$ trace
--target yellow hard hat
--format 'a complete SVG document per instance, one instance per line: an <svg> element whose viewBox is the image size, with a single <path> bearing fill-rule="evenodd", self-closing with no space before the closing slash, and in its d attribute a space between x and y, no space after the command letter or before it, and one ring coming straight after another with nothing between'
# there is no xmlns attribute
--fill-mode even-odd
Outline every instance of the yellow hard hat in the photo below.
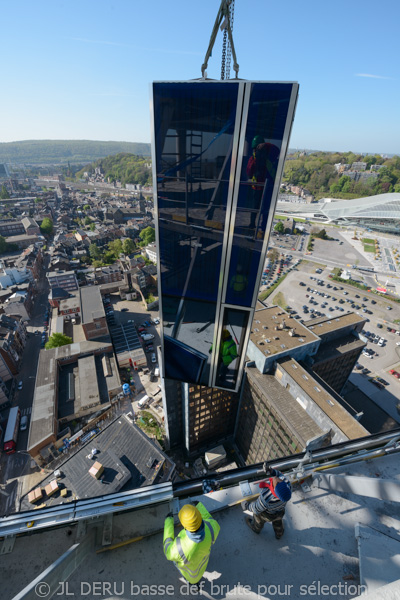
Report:
<svg viewBox="0 0 400 600"><path fill-rule="evenodd" d="M193 532L198 530L202 523L202 519L201 515L199 511L195 506L187 504L183 506L179 512L178 516L181 523L183 527L189 531Z"/></svg>

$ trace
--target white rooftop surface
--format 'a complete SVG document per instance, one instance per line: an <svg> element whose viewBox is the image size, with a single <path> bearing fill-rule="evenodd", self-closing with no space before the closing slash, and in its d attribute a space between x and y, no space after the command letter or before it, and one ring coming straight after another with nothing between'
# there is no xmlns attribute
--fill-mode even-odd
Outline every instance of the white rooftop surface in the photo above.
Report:
<svg viewBox="0 0 400 600"><path fill-rule="evenodd" d="M400 502L373 498L375 487L385 494L384 487L377 479L389 480L389 497L399 497L400 475L399 454L388 456L323 471L324 475L343 475L363 478L359 488L366 496L328 490L326 484L313 480L309 492L295 484L292 499L287 506L284 535L279 541L275 539L271 525L267 524L258 536L246 526L240 505L224 509L213 514L220 524L221 531L211 553L202 591L189 590L180 579L180 574L163 555L161 527L169 506L165 504L115 516L113 523L113 543L150 533L149 537L122 547L96 554L93 549L69 579L67 589L59 589L54 598L125 599L148 597L182 599L200 597L217 599L240 598L255 600L284 598L289 600L312 599L345 600L358 597L366 589L368 600L391 600L400 598ZM0 574L2 585L1 600L9 600L37 577L76 541L77 527L73 527L70 536L67 528L16 539L13 551L1 557ZM211 512L223 505L239 502L242 496L239 486L200 497ZM153 593L146 587L152 585L165 587L153 588ZM359 541L361 549L361 565L359 559ZM352 478L351 485L359 489ZM360 584L367 584L367 588L359 588ZM255 492L258 484L251 484ZM355 536L361 532L361 539Z"/></svg>

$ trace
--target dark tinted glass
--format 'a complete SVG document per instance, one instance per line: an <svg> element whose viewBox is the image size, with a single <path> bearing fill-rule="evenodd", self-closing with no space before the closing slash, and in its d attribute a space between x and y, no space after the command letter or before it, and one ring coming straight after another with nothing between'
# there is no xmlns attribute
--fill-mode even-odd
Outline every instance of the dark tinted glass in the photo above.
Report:
<svg viewBox="0 0 400 600"><path fill-rule="evenodd" d="M154 111L161 280L161 297L164 331L171 338L164 349L166 370L176 378L195 383L208 383L210 355L209 350L213 337L221 267L222 247L232 156L233 136L236 114L238 84L222 85L218 83L154 83ZM184 365L191 352L195 352L201 366L188 370ZM179 360L168 356L167 348L175 348ZM180 361L182 376L178 378Z"/></svg>
<svg viewBox="0 0 400 600"><path fill-rule="evenodd" d="M216 385L223 388L232 389L236 386L242 352L245 351L244 344L250 311L243 311L229 308L225 308L223 319L223 327L218 352L218 368L216 378Z"/></svg>
<svg viewBox="0 0 400 600"><path fill-rule="evenodd" d="M252 84L246 133L243 161L241 166L240 183L234 231L234 236L227 291L226 302L250 307L256 282L261 250L271 206L277 170L293 84L283 84L259 83Z"/></svg>

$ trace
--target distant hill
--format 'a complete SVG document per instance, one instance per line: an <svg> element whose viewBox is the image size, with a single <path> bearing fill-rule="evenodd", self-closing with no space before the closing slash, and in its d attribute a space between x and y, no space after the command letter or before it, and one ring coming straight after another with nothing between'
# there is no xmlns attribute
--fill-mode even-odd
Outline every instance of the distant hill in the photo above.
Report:
<svg viewBox="0 0 400 600"><path fill-rule="evenodd" d="M74 140L29 140L25 141L0 143L0 162L37 165L40 164L63 164L72 163L86 164L104 157L121 153L129 153L147 157L151 155L150 144L146 143L117 142L109 141Z"/></svg>
<svg viewBox="0 0 400 600"><path fill-rule="evenodd" d="M114 182L118 181L125 185L126 183L139 184L146 186L151 185L152 181L151 170L151 162L149 158L145 158L128 153L119 153L119 154L108 156L104 159L100 159L91 164L87 165L76 173L76 179L83 177L84 172L94 173L96 167L100 167L105 179Z"/></svg>

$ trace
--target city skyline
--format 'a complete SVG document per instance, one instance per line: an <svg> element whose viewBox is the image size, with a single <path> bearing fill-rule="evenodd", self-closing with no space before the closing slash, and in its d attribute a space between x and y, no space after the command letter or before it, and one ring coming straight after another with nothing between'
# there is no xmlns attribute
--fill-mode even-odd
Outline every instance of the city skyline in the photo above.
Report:
<svg viewBox="0 0 400 600"><path fill-rule="evenodd" d="M149 90L151 81L195 79L201 77L201 68L220 1L206 0L201 6L189 6L181 0L176 1L171 12L158 0L150 6L123 0L116 5L109 2L96 3L89 1L58 6L45 0L38 6L22 0L3 7L4 22L19 25L2 29L3 81L8 82L2 97L3 119L0 142L34 139L81 139L150 142ZM292 1L283 5L252 4L252 13L244 2L236 0L233 36L240 68L238 77L250 80L300 82L300 93L290 144L292 148L391 154L399 153L400 127L397 104L400 88L395 47L398 6L391 0L383 16L370 0L360 9L342 1L328 14L313 0L305 8ZM209 78L220 79L222 36L219 32L207 72ZM377 51L369 51L372 40Z"/></svg>

